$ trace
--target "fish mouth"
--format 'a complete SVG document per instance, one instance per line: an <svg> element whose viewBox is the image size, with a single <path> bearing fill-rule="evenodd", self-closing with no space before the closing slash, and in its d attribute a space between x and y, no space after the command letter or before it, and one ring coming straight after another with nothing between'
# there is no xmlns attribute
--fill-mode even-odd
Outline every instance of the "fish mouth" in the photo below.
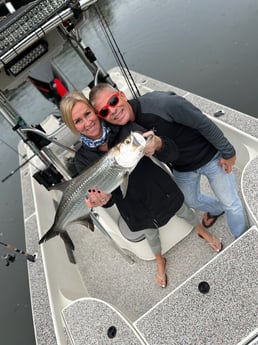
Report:
<svg viewBox="0 0 258 345"><path fill-rule="evenodd" d="M139 133L138 132L134 132L132 133L134 141L133 143L138 146L142 146L142 148L143 150L146 144L146 141L144 137Z"/></svg>
<svg viewBox="0 0 258 345"><path fill-rule="evenodd" d="M135 167L144 154L144 149L146 144L146 140L145 139L140 133L136 132L131 132L131 140L129 146L125 145L120 146L119 154L115 157L116 161L121 167L131 169Z"/></svg>

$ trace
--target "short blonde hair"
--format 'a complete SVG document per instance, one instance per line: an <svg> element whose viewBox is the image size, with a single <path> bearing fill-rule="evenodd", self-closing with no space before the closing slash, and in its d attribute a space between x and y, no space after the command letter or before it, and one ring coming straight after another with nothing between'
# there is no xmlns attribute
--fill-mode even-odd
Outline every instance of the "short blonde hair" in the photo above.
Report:
<svg viewBox="0 0 258 345"><path fill-rule="evenodd" d="M73 90L75 91L68 92L62 99L60 103L60 109L62 116L63 121L70 130L75 133L79 133L75 127L74 123L72 119L72 110L76 103L78 102L82 102L84 103L95 111L93 107L89 101L84 95L83 93L77 90Z"/></svg>

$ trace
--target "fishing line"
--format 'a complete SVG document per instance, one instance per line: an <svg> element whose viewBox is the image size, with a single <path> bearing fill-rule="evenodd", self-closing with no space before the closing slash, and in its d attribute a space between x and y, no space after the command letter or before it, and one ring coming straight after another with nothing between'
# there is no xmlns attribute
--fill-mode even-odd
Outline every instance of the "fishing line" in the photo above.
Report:
<svg viewBox="0 0 258 345"><path fill-rule="evenodd" d="M5 141L4 139L0 138L0 141L3 143L14 152L19 156L24 159L27 155L26 154L22 155L14 148Z"/></svg>
<svg viewBox="0 0 258 345"><path fill-rule="evenodd" d="M17 171L22 167L29 162L34 168L38 170L38 168L31 162L29 161L36 155L34 155L32 156L26 160L20 165L9 173L6 177L1 180L1 182L4 182L10 177ZM25 159L27 156L27 154L22 155L14 148L4 140L5 139L0 138L0 142L2 142L4 144L14 152L20 157L23 159Z"/></svg>
<svg viewBox="0 0 258 345"><path fill-rule="evenodd" d="M109 43L109 45L117 62L124 77L127 82L128 86L131 91L132 95L136 98L137 96L133 88L129 78L126 73L127 72L130 76L133 83L139 95L139 91L135 83L128 67L127 66L125 61L113 35L105 19L103 14L96 4L94 7L96 11L100 21L100 23L104 32ZM115 49L114 44L116 45L117 51ZM123 64L124 62L125 67L124 69ZM114 45L112 42L113 39Z"/></svg>
<svg viewBox="0 0 258 345"><path fill-rule="evenodd" d="M134 98L138 98L136 97L141 95L138 88L129 69L117 44L115 39L103 14L99 8L96 4L94 4L94 8L100 21L103 30L106 36L109 43L109 45L118 64L123 75ZM129 75L129 78L126 73L126 71Z"/></svg>
<svg viewBox="0 0 258 345"><path fill-rule="evenodd" d="M23 159L25 159L27 156L27 154L22 155L14 148L4 140L1 137L0 140L2 142L14 152L20 157ZM33 155L25 161L28 162L29 162L34 156L35 158L35 154ZM31 161L30 163L34 168L38 170L38 166L37 168ZM25 164L23 163L22 163L23 165Z"/></svg>
<svg viewBox="0 0 258 345"><path fill-rule="evenodd" d="M1 182L4 182L16 172L21 168L28 163L30 163L37 171L38 169L39 168L35 166L31 161L32 158L35 157L35 154L34 154L26 160L20 165L9 173L8 175L1 180ZM27 154L22 155L13 147L4 140L5 139L0 138L0 142L2 142L4 144L14 152L20 157L23 159L25 159L27 156Z"/></svg>

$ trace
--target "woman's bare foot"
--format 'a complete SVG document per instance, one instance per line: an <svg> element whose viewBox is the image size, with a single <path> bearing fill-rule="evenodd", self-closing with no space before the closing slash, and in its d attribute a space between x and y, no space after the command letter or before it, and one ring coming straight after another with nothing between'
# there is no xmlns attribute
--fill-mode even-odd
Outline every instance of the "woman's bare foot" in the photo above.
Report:
<svg viewBox="0 0 258 345"><path fill-rule="evenodd" d="M158 271L156 275L156 281L159 286L163 288L165 288L167 285L166 265L166 259L164 258L160 255L156 255L157 263L158 267Z"/></svg>
<svg viewBox="0 0 258 345"><path fill-rule="evenodd" d="M209 245L214 251L219 252L223 249L223 247L221 239L217 238L216 237L212 235L203 228L200 224L196 226L196 229L198 233L199 237L200 237L208 242Z"/></svg>
<svg viewBox="0 0 258 345"><path fill-rule="evenodd" d="M216 238L215 236L210 236L212 237L212 241L207 243L209 244L209 245L214 251L219 252L223 249L223 247L222 242L220 238Z"/></svg>

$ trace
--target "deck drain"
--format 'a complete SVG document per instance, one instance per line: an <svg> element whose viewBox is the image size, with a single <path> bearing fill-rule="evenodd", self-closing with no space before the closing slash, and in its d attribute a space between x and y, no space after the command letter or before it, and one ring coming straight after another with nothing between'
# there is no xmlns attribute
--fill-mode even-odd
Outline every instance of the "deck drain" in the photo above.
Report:
<svg viewBox="0 0 258 345"><path fill-rule="evenodd" d="M111 328L110 326L107 332L108 337L111 339L112 339L116 336L117 330L115 326L111 326Z"/></svg>
<svg viewBox="0 0 258 345"><path fill-rule="evenodd" d="M199 283L198 288L201 293L205 294L209 292L210 288L209 284L205 281L203 281Z"/></svg>

